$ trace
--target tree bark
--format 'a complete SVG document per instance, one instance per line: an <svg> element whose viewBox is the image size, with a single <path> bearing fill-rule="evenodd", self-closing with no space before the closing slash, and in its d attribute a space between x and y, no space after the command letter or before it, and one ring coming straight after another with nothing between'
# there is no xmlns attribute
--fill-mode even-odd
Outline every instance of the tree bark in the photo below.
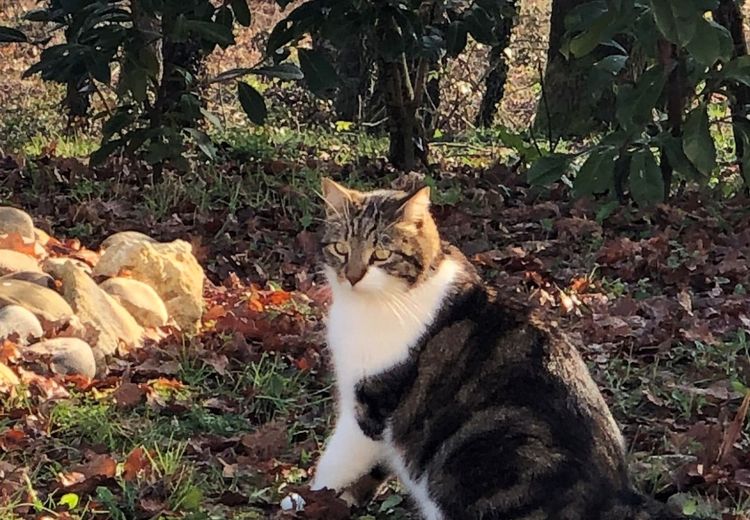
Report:
<svg viewBox="0 0 750 520"><path fill-rule="evenodd" d="M503 19L503 23L496 32L497 44L492 47L489 53L489 71L485 80L485 91L480 104L480 108L476 118L475 124L480 127L492 127L499 103L503 99L509 66L505 57L505 51L510 43L513 28L517 20L519 9L519 0L511 0L506 3L507 16Z"/></svg>
<svg viewBox="0 0 750 520"><path fill-rule="evenodd" d="M346 121L361 121L364 117L372 95L374 76L373 78L374 65L369 46L362 35L354 35L351 39L351 44L339 50L334 61L340 81L334 101L334 109L339 119Z"/></svg>
<svg viewBox="0 0 750 520"><path fill-rule="evenodd" d="M542 84L547 95L539 104L534 122L535 131L552 139L563 137L583 137L603 128L614 119L614 102L610 94L589 89L589 76L592 64L605 56L608 51L599 49L582 58L567 60L560 52L566 32L564 22L566 16L574 8L589 0L552 0L552 6L547 63Z"/></svg>
<svg viewBox="0 0 750 520"><path fill-rule="evenodd" d="M685 74L684 65L678 58L678 50L677 46L665 40L659 40L659 63L668 69L672 68L665 85L667 122L671 135L679 138L682 134L682 123L685 101ZM660 154L660 167L664 188L663 201L667 201L670 195L673 175L673 167L670 163L665 149L661 149Z"/></svg>
<svg viewBox="0 0 750 520"><path fill-rule="evenodd" d="M742 159L745 154L745 143L742 132L738 125L747 125L747 112L750 101L750 88L746 85L737 83L728 88L733 125L733 130L737 163L746 185L750 190L750 172L746 172ZM746 41L743 29L743 20L739 2L732 0L720 0L719 7L713 13L714 19L728 30L732 37L734 46L733 57L743 56L748 54Z"/></svg>

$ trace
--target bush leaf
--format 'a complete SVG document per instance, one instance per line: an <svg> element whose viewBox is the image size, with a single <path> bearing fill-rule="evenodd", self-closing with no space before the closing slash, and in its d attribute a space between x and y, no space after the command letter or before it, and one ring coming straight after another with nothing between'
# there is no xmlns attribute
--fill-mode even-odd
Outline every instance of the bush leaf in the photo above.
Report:
<svg viewBox="0 0 750 520"><path fill-rule="evenodd" d="M231 7L236 19L239 24L246 27L250 26L252 19L250 10L248 6L247 0L231 0Z"/></svg>
<svg viewBox="0 0 750 520"><path fill-rule="evenodd" d="M238 95L241 106L252 122L259 125L263 124L267 115L267 109L262 95L252 86L244 82L238 82Z"/></svg>
<svg viewBox="0 0 750 520"><path fill-rule="evenodd" d="M573 183L574 192L578 197L586 195L590 195L606 191L613 186L615 160L617 156L617 150L613 148L595 149L579 169Z"/></svg>
<svg viewBox="0 0 750 520"><path fill-rule="evenodd" d="M629 187L632 198L637 203L639 207L646 208L651 207L664 200L664 184L661 172L650 149L643 149L633 154L630 164Z"/></svg>
<svg viewBox="0 0 750 520"><path fill-rule="evenodd" d="M336 71L327 59L319 52L306 49L298 49L300 67L308 86L313 93L320 95L333 88L337 82L337 78Z"/></svg>
<svg viewBox="0 0 750 520"><path fill-rule="evenodd" d="M707 108L705 104L702 104L689 113L686 119L683 138L683 149L687 157L701 173L708 175L712 172L716 165L716 151L714 142L710 134Z"/></svg>
<svg viewBox="0 0 750 520"><path fill-rule="evenodd" d="M551 154L538 158L532 165L527 173L527 181L533 186L545 186L559 180L564 174L568 164L569 156L562 154Z"/></svg>
<svg viewBox="0 0 750 520"><path fill-rule="evenodd" d="M16 29L10 28L11 27L0 26L0 43L23 43L28 42L28 39L24 33Z"/></svg>

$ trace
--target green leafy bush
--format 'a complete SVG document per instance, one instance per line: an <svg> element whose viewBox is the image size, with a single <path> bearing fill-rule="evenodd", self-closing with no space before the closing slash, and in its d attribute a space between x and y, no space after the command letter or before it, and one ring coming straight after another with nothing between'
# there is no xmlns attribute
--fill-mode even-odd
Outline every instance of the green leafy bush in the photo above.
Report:
<svg viewBox="0 0 750 520"><path fill-rule="evenodd" d="M25 75L39 74L43 79L67 85L69 92L86 97L96 92L105 101L103 91L115 93L116 107L105 106L103 113L87 114L89 103L85 101L82 115L103 119L101 147L90 158L98 163L116 152L142 156L159 171L166 162L179 169L187 169L186 152L191 142L210 159L214 156L214 145L202 129L205 119L217 125L219 120L207 111L201 94L205 81L203 66L205 58L218 47L226 48L234 43L233 29L236 23L247 26L252 20L247 0L232 0L216 5L209 0L48 0L46 7L26 13L27 20L49 27L50 38L35 44L44 45L39 61L28 69ZM302 76L294 65L281 63L274 67L239 69L222 74L214 81L237 81L241 105L254 123L261 124L266 117L264 98L250 85L238 79L251 73L273 76ZM0 42L28 42L28 38L17 29L1 28ZM63 32L64 42L51 44L54 32Z"/></svg>
<svg viewBox="0 0 750 520"><path fill-rule="evenodd" d="M733 91L739 85L750 85L750 57L735 55L735 43L729 30L712 19L711 13L720 6L717 0L594 0L573 10L566 19L567 39L562 52L572 59L578 59L605 48L607 55L595 63L592 88L610 90L616 101L613 120L609 122L609 132L579 154L552 153L537 160L529 169L528 178L532 184L545 185L559 180L577 166L572 183L574 191L579 197L608 193L623 201L628 197L644 208L667 199L675 177L697 183L707 183L717 167L716 147L710 131L709 102L716 98L731 99ZM747 140L749 126L746 120L734 120L734 131ZM744 155L738 158L744 164L750 164L750 157L746 146Z"/></svg>
<svg viewBox="0 0 750 520"><path fill-rule="evenodd" d="M326 41L339 50L351 45L352 34L358 36L375 57L377 81L383 90L387 111L390 141L389 159L397 166L407 170L412 169L419 160L427 162L428 141L421 114L429 74L443 59L457 56L463 52L470 37L483 44L496 45L498 36L506 27L508 17L515 16L515 8L505 9L506 0L480 0L469 3L449 2L442 0L393 0L373 2L356 0L308 0L297 7L273 29L268 41L267 53L275 59L284 59L290 54L289 45L298 47L299 61L308 88L321 95L326 95L338 85L335 70L321 52L300 47L300 43L306 36ZM289 4L288 0L276 0L283 8Z"/></svg>

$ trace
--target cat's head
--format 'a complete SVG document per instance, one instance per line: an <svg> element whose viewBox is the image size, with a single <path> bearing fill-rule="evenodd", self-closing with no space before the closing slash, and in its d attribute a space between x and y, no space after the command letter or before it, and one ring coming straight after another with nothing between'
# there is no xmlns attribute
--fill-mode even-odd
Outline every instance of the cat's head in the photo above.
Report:
<svg viewBox="0 0 750 520"><path fill-rule="evenodd" d="M365 192L349 189L329 179L323 179L322 193L326 209L326 222L322 242L323 254L330 283L359 292L375 293L397 290L409 290L429 275L441 250L440 238L434 221L429 211L430 195L428 186L412 192L389 190L380 190Z"/></svg>

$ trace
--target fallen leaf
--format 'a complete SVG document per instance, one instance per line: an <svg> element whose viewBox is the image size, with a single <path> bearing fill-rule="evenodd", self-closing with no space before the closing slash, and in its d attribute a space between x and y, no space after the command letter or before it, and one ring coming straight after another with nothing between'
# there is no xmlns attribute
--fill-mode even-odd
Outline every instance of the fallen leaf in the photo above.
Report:
<svg viewBox="0 0 750 520"><path fill-rule="evenodd" d="M750 391L748 391L745 396L740 407L737 412L732 422L726 430L718 453L717 462L721 464L725 463L733 450L735 444L739 438L750 407Z"/></svg>
<svg viewBox="0 0 750 520"><path fill-rule="evenodd" d="M272 421L263 425L255 432L241 436L240 441L248 455L258 461L267 461L280 455L284 451L287 446L287 427L281 421Z"/></svg>
<svg viewBox="0 0 750 520"><path fill-rule="evenodd" d="M241 493L235 491L231 491L227 490L222 493L218 499L218 502L224 505L231 506L236 506L245 505L249 503L249 497Z"/></svg>
<svg viewBox="0 0 750 520"><path fill-rule="evenodd" d="M292 297L292 293L285 291L274 291L267 295L265 299L267 304L274 306L281 306L289 302Z"/></svg>
<svg viewBox="0 0 750 520"><path fill-rule="evenodd" d="M98 477L110 478L115 476L116 470L116 461L111 456L104 454L94 454L88 462L78 467L77 471L81 471L87 478Z"/></svg>
<svg viewBox="0 0 750 520"><path fill-rule="evenodd" d="M8 249L36 258L40 252L37 249L35 240L31 239L27 239L18 233L9 233L7 234L0 234L0 249Z"/></svg>
<svg viewBox="0 0 750 520"><path fill-rule="evenodd" d="M17 343L11 341L6 339L0 342L0 363L4 363L15 362L21 358L21 352Z"/></svg>
<svg viewBox="0 0 750 520"><path fill-rule="evenodd" d="M83 473L72 471L74 472L62 473L58 474L58 480L63 488L69 488L75 485L83 483L86 479L86 477Z"/></svg>
<svg viewBox="0 0 750 520"><path fill-rule="evenodd" d="M115 401L118 409L124 410L133 408L143 402L146 396L146 390L140 385L129 382L123 382L115 391L113 395Z"/></svg>
<svg viewBox="0 0 750 520"><path fill-rule="evenodd" d="M693 315L692 297L689 291L684 289L677 294L677 298L678 302L683 309L691 316Z"/></svg>
<svg viewBox="0 0 750 520"><path fill-rule="evenodd" d="M305 499L305 505L304 509L301 513L302 517L311 520L346 520L351 518L351 513L349 507L338 495L335 491L327 489L317 491L301 490L296 491Z"/></svg>
<svg viewBox="0 0 750 520"><path fill-rule="evenodd" d="M125 461L123 471L123 479L126 481L131 481L136 479L140 473L150 468L151 466L150 460L145 450L141 447L137 447L129 453Z"/></svg>

